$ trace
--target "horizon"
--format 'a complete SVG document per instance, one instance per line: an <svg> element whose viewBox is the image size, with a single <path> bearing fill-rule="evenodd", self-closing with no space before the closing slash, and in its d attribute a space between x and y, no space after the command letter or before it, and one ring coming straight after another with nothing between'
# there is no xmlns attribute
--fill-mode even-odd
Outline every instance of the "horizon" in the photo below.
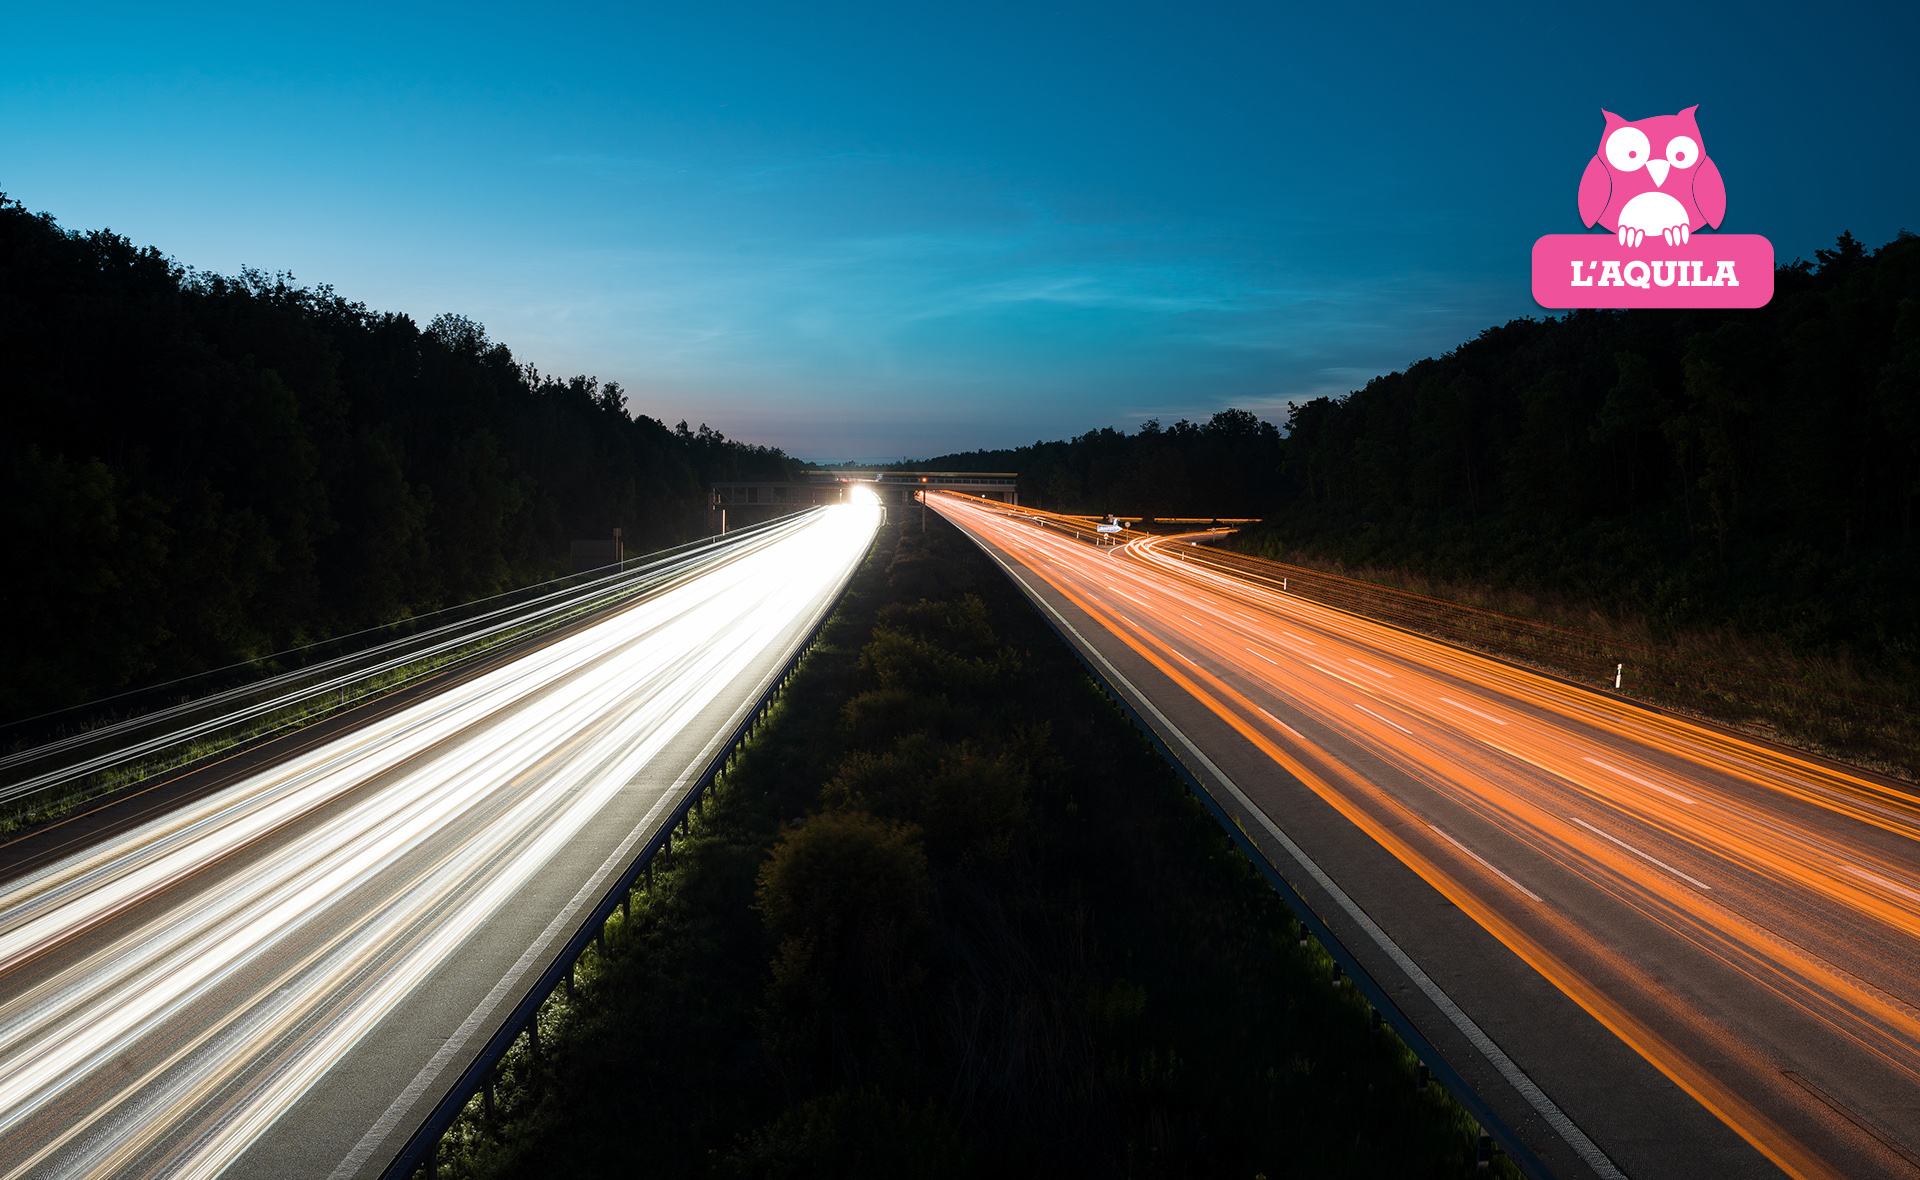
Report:
<svg viewBox="0 0 1920 1180"><path fill-rule="evenodd" d="M1713 54L1612 53L1583 17L1515 9L1450 19L1403 7L1349 19L1238 9L980 9L961 17L850 9L822 15L766 6L688 16L577 8L534 24L505 9L246 12L205 9L192 18L97 5L86 20L48 12L15 18L0 117L0 191L72 229L111 229L203 272L280 271L381 311L467 315L539 369L620 383L633 413L697 423L798 456L940 456L1243 408L1280 423L1292 402L1346 392L1520 316L1545 316L1529 295L1527 253L1535 236L1580 229L1573 195L1608 108L1634 119L1699 104L1706 150L1728 179L1728 231L1769 235L1784 263L1852 233L1872 248L1911 225L1920 161L1897 147L1920 108L1920 84L1901 58L1920 16L1863 5L1809 29L1782 7L1692 14L1678 23L1713 35Z"/></svg>

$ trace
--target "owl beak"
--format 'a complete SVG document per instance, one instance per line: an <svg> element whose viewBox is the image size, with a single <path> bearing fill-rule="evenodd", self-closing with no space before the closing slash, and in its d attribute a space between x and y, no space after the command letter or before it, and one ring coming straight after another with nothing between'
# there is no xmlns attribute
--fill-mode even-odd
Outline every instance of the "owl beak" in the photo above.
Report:
<svg viewBox="0 0 1920 1180"><path fill-rule="evenodd" d="M1669 161L1656 159L1647 162L1646 168L1656 186L1662 187L1667 176L1671 165Z"/></svg>

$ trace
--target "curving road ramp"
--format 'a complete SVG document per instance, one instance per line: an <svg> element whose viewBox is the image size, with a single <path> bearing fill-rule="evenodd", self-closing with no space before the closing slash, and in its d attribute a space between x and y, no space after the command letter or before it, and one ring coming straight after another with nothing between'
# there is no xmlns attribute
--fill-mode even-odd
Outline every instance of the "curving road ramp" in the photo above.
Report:
<svg viewBox="0 0 1920 1180"><path fill-rule="evenodd" d="M1533 1171L1565 1177L1920 1177L1920 805L1910 787L1634 703L1339 611L1205 561L1184 537L1093 547L1002 506L937 494L929 503L977 539L1220 802L1229 819L1324 922L1407 1022L1455 1068Z"/></svg>

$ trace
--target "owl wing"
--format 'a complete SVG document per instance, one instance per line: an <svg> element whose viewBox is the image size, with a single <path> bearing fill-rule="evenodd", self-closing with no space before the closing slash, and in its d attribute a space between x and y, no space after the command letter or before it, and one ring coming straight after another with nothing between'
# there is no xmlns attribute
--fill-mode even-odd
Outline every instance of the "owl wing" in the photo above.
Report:
<svg viewBox="0 0 1920 1180"><path fill-rule="evenodd" d="M1692 190L1695 204L1707 223L1717 230L1723 222L1727 201L1727 197L1722 176L1710 157L1703 157L1697 167Z"/></svg>
<svg viewBox="0 0 1920 1180"><path fill-rule="evenodd" d="M1595 155L1588 164L1582 178L1578 194L1578 204L1583 223L1591 228L1605 211L1610 198L1612 184L1610 174L1599 156Z"/></svg>

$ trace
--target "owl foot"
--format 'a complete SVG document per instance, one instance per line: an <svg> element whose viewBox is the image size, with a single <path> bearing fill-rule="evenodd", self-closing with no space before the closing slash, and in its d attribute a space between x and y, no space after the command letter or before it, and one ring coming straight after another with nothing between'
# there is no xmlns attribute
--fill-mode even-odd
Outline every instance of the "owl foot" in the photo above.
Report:
<svg viewBox="0 0 1920 1180"><path fill-rule="evenodd" d="M1618 242L1624 247L1638 247L1644 239L1644 232L1626 225L1620 225L1618 232Z"/></svg>
<svg viewBox="0 0 1920 1180"><path fill-rule="evenodd" d="M1669 245L1676 246L1687 244L1690 234L1689 227L1684 224L1665 230L1663 234L1665 240Z"/></svg>

